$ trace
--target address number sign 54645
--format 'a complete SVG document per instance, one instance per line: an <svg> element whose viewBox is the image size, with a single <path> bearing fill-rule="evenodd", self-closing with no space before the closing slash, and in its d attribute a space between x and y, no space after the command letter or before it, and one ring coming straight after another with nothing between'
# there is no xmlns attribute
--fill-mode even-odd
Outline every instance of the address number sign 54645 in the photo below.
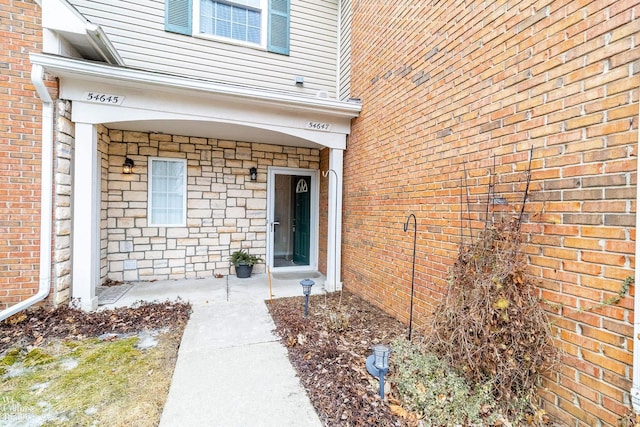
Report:
<svg viewBox="0 0 640 427"><path fill-rule="evenodd" d="M123 102L125 97L123 95L119 95L109 94L97 92L85 92L85 100L89 102L114 105L119 105Z"/></svg>

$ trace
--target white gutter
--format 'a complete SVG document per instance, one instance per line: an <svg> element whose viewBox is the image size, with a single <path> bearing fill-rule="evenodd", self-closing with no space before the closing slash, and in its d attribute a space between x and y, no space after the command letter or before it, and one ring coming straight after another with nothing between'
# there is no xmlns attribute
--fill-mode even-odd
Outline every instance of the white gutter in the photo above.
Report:
<svg viewBox="0 0 640 427"><path fill-rule="evenodd" d="M52 164L53 158L53 101L44 83L44 70L42 66L33 63L31 73L31 80L42 102L42 134L41 138L42 150L41 179L41 208L40 241L40 267L38 292L34 295L23 301L5 309L0 312L0 321L5 319L19 312L44 299L49 295L51 283L51 254L52 246L51 242L52 222L52 178L53 168Z"/></svg>
<svg viewBox="0 0 640 427"><path fill-rule="evenodd" d="M640 274L638 266L636 266L634 275L636 292L634 292L634 311L633 354L632 379L631 397L633 408L636 414L640 414L640 324L640 296L637 292L640 281ZM636 184L636 231L635 254L636 263L640 258L640 240L637 235L638 230L640 230L640 212L638 212L638 203L640 203L640 182ZM640 159L638 159L636 170L640 172Z"/></svg>

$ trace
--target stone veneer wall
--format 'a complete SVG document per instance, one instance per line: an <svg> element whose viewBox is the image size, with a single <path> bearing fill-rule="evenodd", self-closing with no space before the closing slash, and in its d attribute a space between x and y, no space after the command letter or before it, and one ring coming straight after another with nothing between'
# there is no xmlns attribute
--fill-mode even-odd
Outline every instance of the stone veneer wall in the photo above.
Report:
<svg viewBox="0 0 640 427"><path fill-rule="evenodd" d="M97 127L98 139L98 151L100 156L101 196L100 229L100 277L102 282L107 278L109 269L108 256L108 239L109 235L108 230L108 189L109 167L109 145L110 141L109 134L109 129L101 125Z"/></svg>
<svg viewBox="0 0 640 427"><path fill-rule="evenodd" d="M241 248L264 258L266 254L267 172L269 166L319 169L319 150L312 149L171 135L110 130L108 148L107 200L103 218L106 218L108 278L112 280L154 280L209 277L219 273L225 275L231 273L228 257L232 251ZM148 227L147 222L147 166L149 157L187 159L187 227ZM127 156L136 162L133 173L129 175L122 174L122 164ZM248 171L250 167L258 167L258 179L254 182L250 181ZM255 272L264 272L264 264L257 264Z"/></svg>
<svg viewBox="0 0 640 427"><path fill-rule="evenodd" d="M53 237L54 241L52 285L53 291L52 300L54 305L70 302L71 297L72 269L72 203L73 196L72 185L74 177L72 160L75 143L75 125L71 120L71 102L66 100L58 100L55 129L54 180L54 203L55 211L53 227ZM107 239L108 235L106 214L107 210L107 184L109 160L108 150L109 144L108 129L103 126L98 126L98 150L101 160L101 192L100 249L100 279L106 279L108 271L107 250Z"/></svg>
<svg viewBox="0 0 640 427"><path fill-rule="evenodd" d="M55 213L53 225L53 273L52 277L53 293L53 304L58 305L69 301L71 297L71 244L72 192L72 155L74 143L75 127L71 119L71 102L63 100L57 100L57 106L55 128L54 165L54 205Z"/></svg>

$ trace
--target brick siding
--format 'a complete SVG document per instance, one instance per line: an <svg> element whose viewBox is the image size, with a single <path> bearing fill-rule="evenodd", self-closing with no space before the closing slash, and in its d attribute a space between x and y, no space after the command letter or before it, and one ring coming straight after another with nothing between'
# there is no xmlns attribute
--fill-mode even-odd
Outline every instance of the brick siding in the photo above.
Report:
<svg viewBox="0 0 640 427"><path fill-rule="evenodd" d="M0 0L0 199L0 310L34 295L38 288L40 231L41 105L30 79L31 66L28 59L28 52L41 52L40 9L34 1Z"/></svg>
<svg viewBox="0 0 640 427"><path fill-rule="evenodd" d="M403 232L402 224L412 211L418 219L415 320L419 329L427 327L430 315L441 299L460 239L468 236L468 222L477 228L482 224L490 176L495 171L494 194L508 200L507 211L520 211L530 148L533 148L531 186L524 227L529 239L526 250L531 276L539 285L540 297L558 305L546 305L558 346L565 352L563 368L546 378L539 392L544 408L558 420L572 426L614 425L630 406L633 322L633 297L625 297L616 305L592 308L620 291L624 278L634 275L635 199L640 71L640 4L637 0L551 1L388 2L365 0L353 3L351 96L363 99L363 113L354 123L345 161L343 268L345 286L407 322L408 316L413 234Z"/></svg>

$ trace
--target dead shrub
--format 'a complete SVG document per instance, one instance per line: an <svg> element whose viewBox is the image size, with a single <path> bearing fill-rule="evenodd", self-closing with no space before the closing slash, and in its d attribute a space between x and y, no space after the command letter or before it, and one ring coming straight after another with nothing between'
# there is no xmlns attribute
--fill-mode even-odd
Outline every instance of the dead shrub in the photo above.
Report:
<svg viewBox="0 0 640 427"><path fill-rule="evenodd" d="M325 315L325 321L326 327L329 331L334 332L340 333L345 331L348 329L349 325L350 314L342 309L338 308L333 310L328 309Z"/></svg>
<svg viewBox="0 0 640 427"><path fill-rule="evenodd" d="M542 372L557 362L558 354L553 344L548 321L534 293L534 286L525 273L525 260L521 251L522 235L519 225L520 221L518 217L489 224L471 244L462 244L456 261L453 267L446 297L436 311L429 340L432 349L456 368L474 385L492 384L492 395L500 402L511 402L531 399Z"/></svg>

